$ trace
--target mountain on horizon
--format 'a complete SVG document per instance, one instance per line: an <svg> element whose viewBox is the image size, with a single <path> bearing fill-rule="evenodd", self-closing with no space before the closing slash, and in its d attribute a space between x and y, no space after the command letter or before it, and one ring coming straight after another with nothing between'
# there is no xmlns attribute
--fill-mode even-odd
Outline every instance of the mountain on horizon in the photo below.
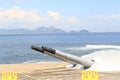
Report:
<svg viewBox="0 0 120 80"><path fill-rule="evenodd" d="M86 30L82 30L78 32L74 31L67 32L61 29L59 29L53 26L49 27L40 27L33 30L25 29L20 28L22 29L0 29L0 34L59 34L72 33L81 33L79 32L85 33L90 32Z"/></svg>

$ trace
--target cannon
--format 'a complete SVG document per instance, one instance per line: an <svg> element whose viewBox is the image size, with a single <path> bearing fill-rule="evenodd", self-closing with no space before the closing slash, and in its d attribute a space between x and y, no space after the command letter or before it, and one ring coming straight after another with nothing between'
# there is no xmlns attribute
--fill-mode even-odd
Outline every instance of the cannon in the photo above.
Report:
<svg viewBox="0 0 120 80"><path fill-rule="evenodd" d="M92 60L88 61L87 59L83 58L70 54L59 51L45 46L40 47L34 46L32 45L31 47L32 49L40 52L51 56L61 60L72 64L75 65L79 64L84 66L84 68L88 68L93 65L91 64L94 64L94 61Z"/></svg>

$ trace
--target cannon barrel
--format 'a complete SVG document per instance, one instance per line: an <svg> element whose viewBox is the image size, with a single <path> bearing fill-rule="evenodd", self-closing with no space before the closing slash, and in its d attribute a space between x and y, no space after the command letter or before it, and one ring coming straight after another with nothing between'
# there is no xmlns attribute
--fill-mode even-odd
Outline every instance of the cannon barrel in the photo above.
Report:
<svg viewBox="0 0 120 80"><path fill-rule="evenodd" d="M52 53L49 52L53 51L52 52L56 50L45 51L42 47L32 46L31 47L32 49L42 53L44 53L51 56L64 61L69 63L76 64L72 61L68 60L67 59L60 56L56 55ZM48 49L50 48L46 48L44 49Z"/></svg>
<svg viewBox="0 0 120 80"><path fill-rule="evenodd" d="M44 53L44 50L42 48L35 46L32 45L31 48L34 50L38 51L42 53Z"/></svg>
<svg viewBox="0 0 120 80"><path fill-rule="evenodd" d="M87 68L91 66L94 62L92 60L88 61L87 59L83 58L81 58L77 56L70 54L65 53L54 49L43 46L41 47L32 46L32 50L33 49L42 53L44 53L48 55L52 56L59 59L72 64L80 64Z"/></svg>

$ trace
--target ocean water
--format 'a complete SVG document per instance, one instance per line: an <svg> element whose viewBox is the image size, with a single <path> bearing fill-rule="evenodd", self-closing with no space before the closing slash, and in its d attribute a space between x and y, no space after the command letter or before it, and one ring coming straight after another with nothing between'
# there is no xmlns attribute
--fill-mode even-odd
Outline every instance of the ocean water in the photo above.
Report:
<svg viewBox="0 0 120 80"><path fill-rule="evenodd" d="M120 33L90 33L86 34L42 34L28 35L24 34L18 35L19 34L14 35L8 34L10 35L0 35L0 64L5 64L24 63L44 62L47 61L61 61L59 60L41 53L33 50L31 49L31 45L41 46L45 46L56 49L62 51L66 53L72 54L78 56L88 55L93 53L94 54L103 54L103 50L105 55L106 54L112 51L118 54L119 53L120 55ZM120 64L120 62L117 63Z"/></svg>

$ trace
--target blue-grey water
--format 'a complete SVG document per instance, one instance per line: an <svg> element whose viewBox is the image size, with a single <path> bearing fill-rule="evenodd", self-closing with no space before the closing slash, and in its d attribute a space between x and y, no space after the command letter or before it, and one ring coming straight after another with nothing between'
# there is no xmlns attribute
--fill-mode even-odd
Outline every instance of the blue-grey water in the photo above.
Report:
<svg viewBox="0 0 120 80"><path fill-rule="evenodd" d="M30 35L22 34L16 35L18 34L10 35L12 34L6 35L0 35L0 64L4 64L8 63L12 64L13 63L26 63L33 62L50 61L60 61L56 59L48 56L44 54L38 52L31 49L31 45L42 46L47 46L61 51L75 55L80 56L87 54L94 53L92 52L98 51L112 49L120 49L120 33L89 33L85 34L38 34Z"/></svg>

